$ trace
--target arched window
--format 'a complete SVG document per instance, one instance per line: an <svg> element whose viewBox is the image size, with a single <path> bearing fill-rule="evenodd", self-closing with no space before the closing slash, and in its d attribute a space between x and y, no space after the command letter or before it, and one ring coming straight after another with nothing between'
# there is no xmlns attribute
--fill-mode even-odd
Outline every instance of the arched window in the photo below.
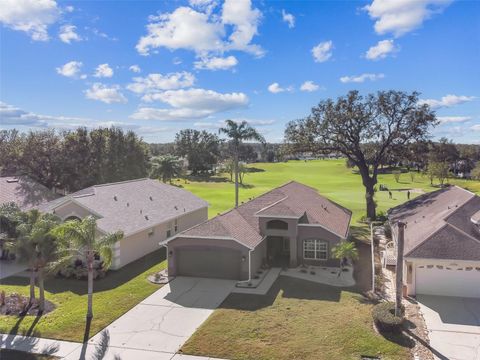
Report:
<svg viewBox="0 0 480 360"><path fill-rule="evenodd" d="M288 230L288 223L285 222L280 220L269 220L266 225L267 229L286 230Z"/></svg>
<svg viewBox="0 0 480 360"><path fill-rule="evenodd" d="M63 222L75 220L80 221L82 220L77 216L75 215L71 215L67 217L63 220L65 221Z"/></svg>

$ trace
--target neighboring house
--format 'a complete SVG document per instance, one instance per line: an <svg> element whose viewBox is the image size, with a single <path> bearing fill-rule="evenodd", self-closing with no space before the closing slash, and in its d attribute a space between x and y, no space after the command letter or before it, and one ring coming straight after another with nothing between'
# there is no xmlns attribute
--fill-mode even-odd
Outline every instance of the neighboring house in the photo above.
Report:
<svg viewBox="0 0 480 360"><path fill-rule="evenodd" d="M404 283L408 295L425 294L466 297L480 297L480 197L466 190L456 186L450 186L443 189L422 195L404 204L389 210L389 220L392 228L393 244L391 248L391 253L396 254L395 246L398 233L398 221L405 222L404 251Z"/></svg>
<svg viewBox="0 0 480 360"><path fill-rule="evenodd" d="M100 233L110 233L123 230L124 238L115 245L112 269L117 269L153 251L158 250L158 243L173 236L178 233L202 222L208 218L208 203L188 191L150 179L134 180L93 186L76 192L48 203L40 207L40 211L51 212L59 216L62 220L81 219L89 215L97 217L97 228Z"/></svg>
<svg viewBox="0 0 480 360"><path fill-rule="evenodd" d="M296 182L289 182L216 217L179 234L160 244L168 247L168 270L170 276L193 276L247 280L265 263L274 266L288 266L293 267L303 264L309 264L327 266L339 266L339 261L332 258L331 248L348 237L351 212L322 196L314 189Z"/></svg>
<svg viewBox="0 0 480 360"><path fill-rule="evenodd" d="M0 177L0 205L2 204L14 202L21 210L26 211L59 197L52 191L51 191L46 187L26 176L19 176L17 177Z"/></svg>

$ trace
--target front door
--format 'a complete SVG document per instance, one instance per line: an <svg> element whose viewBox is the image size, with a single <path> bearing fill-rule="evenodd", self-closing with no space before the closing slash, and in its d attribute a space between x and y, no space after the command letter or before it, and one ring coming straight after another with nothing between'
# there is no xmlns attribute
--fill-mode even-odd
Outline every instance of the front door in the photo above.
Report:
<svg viewBox="0 0 480 360"><path fill-rule="evenodd" d="M290 258L290 247L289 238L286 237L270 236L267 239L267 258L270 266L281 267L288 266Z"/></svg>

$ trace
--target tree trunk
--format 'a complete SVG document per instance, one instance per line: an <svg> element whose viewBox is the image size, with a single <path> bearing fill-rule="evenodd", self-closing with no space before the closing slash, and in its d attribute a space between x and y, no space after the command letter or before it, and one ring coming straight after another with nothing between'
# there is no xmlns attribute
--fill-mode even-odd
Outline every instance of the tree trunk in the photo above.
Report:
<svg viewBox="0 0 480 360"><path fill-rule="evenodd" d="M44 274L43 267L40 267L38 270L38 276L39 296L39 311L42 312L45 310L45 303L44 284Z"/></svg>
<svg viewBox="0 0 480 360"><path fill-rule="evenodd" d="M93 299L93 257L89 255L87 259L88 265L87 263L88 275L88 301L87 314L87 318L93 318L93 305L92 307Z"/></svg>
<svg viewBox="0 0 480 360"><path fill-rule="evenodd" d="M34 268L32 267L30 270L30 294L29 303L32 304L34 299L35 299L35 284L36 272Z"/></svg>
<svg viewBox="0 0 480 360"><path fill-rule="evenodd" d="M234 152L235 152L234 157L234 163L235 183L235 208L239 207L238 206L239 198L239 185L238 162L238 147L235 147Z"/></svg>
<svg viewBox="0 0 480 360"><path fill-rule="evenodd" d="M405 224L402 222L398 222L397 252L396 275L396 292L395 313L396 317L401 315L401 308L403 285L403 262L404 240L404 230Z"/></svg>
<svg viewBox="0 0 480 360"><path fill-rule="evenodd" d="M372 221L376 219L376 207L374 197L375 193L373 184L368 184L370 185L365 186L366 190L365 199L366 197L366 203L367 217Z"/></svg>

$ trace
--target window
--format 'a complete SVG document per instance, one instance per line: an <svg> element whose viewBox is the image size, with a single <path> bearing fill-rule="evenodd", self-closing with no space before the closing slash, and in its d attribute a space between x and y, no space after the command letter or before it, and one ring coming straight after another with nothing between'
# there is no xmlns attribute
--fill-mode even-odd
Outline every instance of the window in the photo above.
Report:
<svg viewBox="0 0 480 360"><path fill-rule="evenodd" d="M322 240L314 239L310 239L308 240L304 240L304 259L323 260L328 260L328 242Z"/></svg>
<svg viewBox="0 0 480 360"><path fill-rule="evenodd" d="M166 232L166 238L170 238L171 236L171 231L169 228Z"/></svg>
<svg viewBox="0 0 480 360"><path fill-rule="evenodd" d="M269 220L266 225L267 229L288 230L288 223L285 222L280 220Z"/></svg>
<svg viewBox="0 0 480 360"><path fill-rule="evenodd" d="M178 229L178 224L177 219L175 219L174 224L174 233L177 233Z"/></svg>

